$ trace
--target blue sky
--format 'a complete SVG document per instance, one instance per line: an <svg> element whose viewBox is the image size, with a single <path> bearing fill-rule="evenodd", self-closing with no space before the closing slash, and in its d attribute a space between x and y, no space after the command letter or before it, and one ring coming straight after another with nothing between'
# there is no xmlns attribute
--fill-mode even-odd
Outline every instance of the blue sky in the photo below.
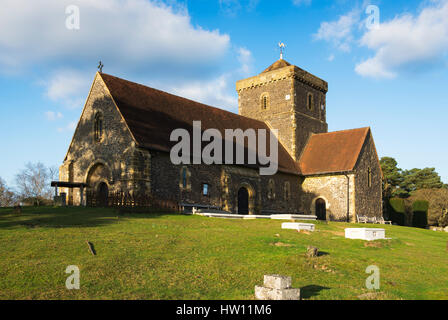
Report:
<svg viewBox="0 0 448 320"><path fill-rule="evenodd" d="M372 128L379 156L393 156L404 169L434 167L448 183L447 119L448 47L448 0L406 1L285 0L281 1L255 0L191 0L187 1L109 0L2 0L0 19L0 146L1 154L0 176L13 186L15 174L28 162L40 161L49 166L58 166L62 163L100 59L104 62L104 72L145 84L235 112L237 108L236 80L257 74L280 57L276 44L282 40L287 46L284 59L330 82L327 100L327 119L330 131L368 126ZM368 5L375 5L379 10L379 23L368 28L366 22L372 12L366 13ZM74 4L79 10L79 29L76 23L76 10L70 9Z"/></svg>

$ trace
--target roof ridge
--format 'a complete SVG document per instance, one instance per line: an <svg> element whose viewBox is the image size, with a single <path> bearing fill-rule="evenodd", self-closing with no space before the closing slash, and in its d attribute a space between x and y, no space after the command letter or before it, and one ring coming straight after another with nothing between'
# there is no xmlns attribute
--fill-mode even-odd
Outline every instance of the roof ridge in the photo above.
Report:
<svg viewBox="0 0 448 320"><path fill-rule="evenodd" d="M265 122L260 120L241 115L231 111L217 107L206 104L198 101L180 96L163 90L157 89L153 87L129 80L112 75L104 73L99 73L101 77L102 76L104 75L110 77L133 84L137 85L141 87L148 88L155 91L171 96L187 101L202 105L202 106L210 108L236 116L247 119L251 121L252 121L265 124Z"/></svg>
<svg viewBox="0 0 448 320"><path fill-rule="evenodd" d="M359 127L361 128L345 129L334 131L327 132L321 133L313 133L313 135L323 135L337 133L347 132L351 131L364 130L369 130L372 128L368 127Z"/></svg>

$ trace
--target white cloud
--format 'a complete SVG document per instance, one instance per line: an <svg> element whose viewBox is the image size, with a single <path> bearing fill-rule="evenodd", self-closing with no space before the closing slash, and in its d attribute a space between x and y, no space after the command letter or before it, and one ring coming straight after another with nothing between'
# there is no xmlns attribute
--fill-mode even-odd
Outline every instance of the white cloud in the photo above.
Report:
<svg viewBox="0 0 448 320"><path fill-rule="evenodd" d="M78 70L66 69L61 69L52 73L47 80L43 81L42 83L45 87L45 93L47 97L56 102L61 103L64 107L73 108L82 107L87 96L89 88L93 79L89 73L90 72L82 72Z"/></svg>
<svg viewBox="0 0 448 320"><path fill-rule="evenodd" d="M38 1L26 0L3 0L0 12L0 72L23 72L31 70L35 66L39 66L41 84L44 88L44 95L62 106L70 108L83 107L98 61L102 60L105 66L104 71L113 74L123 74L130 79L143 79L162 82L160 86L183 87L186 92L192 92L191 83L206 83L205 91L213 84L218 89L222 87L218 74L210 81L205 81L213 71L219 70L219 62L229 53L230 37L216 30L208 30L193 24L187 10L175 1L143 0L42 0ZM66 26L66 8L69 4L79 6L80 16L80 30L69 30ZM239 56L248 63L243 67L249 69L249 59L242 52ZM250 0L248 4L256 4L258 0ZM223 94L219 100L228 101Z"/></svg>
<svg viewBox="0 0 448 320"><path fill-rule="evenodd" d="M51 121L55 121L55 120L63 118L63 116L61 112L47 111L46 113L45 111L45 115L47 119L47 120Z"/></svg>
<svg viewBox="0 0 448 320"><path fill-rule="evenodd" d="M232 95L229 93L231 89L230 86L231 79L230 75L225 74L211 81L198 81L187 83L181 86L170 88L169 91L177 95L210 105L220 108L234 111L238 104L236 94Z"/></svg>
<svg viewBox="0 0 448 320"><path fill-rule="evenodd" d="M236 58L240 66L233 71L218 75L209 79L200 79L192 78L173 84L173 81L149 79L133 79L138 82L146 83L159 89L200 102L229 110L236 111L238 105L234 87L234 81L241 78L249 76L252 70L253 58L251 51L243 47L236 49ZM45 88L45 95L51 100L59 103L66 108L81 108L83 106L93 79L91 72L85 72L68 68L64 68L54 72L49 76L47 80L40 82ZM47 119L52 120L57 118L57 113L53 112L46 112ZM58 130L62 132L68 128L59 128Z"/></svg>
<svg viewBox="0 0 448 320"><path fill-rule="evenodd" d="M247 76L251 73L253 58L251 51L241 46L237 51L237 58L241 66L233 72L225 73L212 80L203 80L187 82L184 85L168 87L166 90L175 94L181 96L200 102L213 106L237 112L238 101L234 85L236 80Z"/></svg>
<svg viewBox="0 0 448 320"><path fill-rule="evenodd" d="M396 77L396 73L388 70L388 69L384 64L382 60L383 58L381 53L376 56L356 65L355 70L358 74L363 76L377 78L386 78L390 79Z"/></svg>
<svg viewBox="0 0 448 320"><path fill-rule="evenodd" d="M387 22L383 22L378 29L368 30L361 39L360 44L376 52L374 56L358 64L355 69L357 73L363 76L379 78L391 78L396 77L401 68L414 67L419 64L432 63L443 58L448 49L448 1L436 1L435 5L423 9L417 17L409 14L398 16Z"/></svg>
<svg viewBox="0 0 448 320"><path fill-rule="evenodd" d="M230 37L218 30L208 30L193 24L186 9L178 5L176 1L138 0L42 0L38 1L24 0L3 0L0 15L0 68L4 73L6 68L13 70L28 71L34 66L40 66L39 70L45 97L67 108L82 107L87 96L98 61L102 60L105 66L104 71L142 83L158 83L155 87L205 103L230 110L235 111L237 107L237 99L234 87L234 81L248 75L252 71L253 59L251 52L245 48L238 48L236 52L230 50ZM67 14L65 10L68 5L77 5L80 10L80 30L67 30L66 25ZM221 61L230 53L239 64L232 72L216 73L220 69ZM244 0L241 7L246 10L253 10L256 6L259 0ZM73 129L73 124L57 129L62 132ZM46 115L48 119L57 118L57 113ZM231 1L227 4L241 5L239 1ZM182 68L188 69L188 73L181 73Z"/></svg>
<svg viewBox="0 0 448 320"><path fill-rule="evenodd" d="M90 65L102 58L106 66L122 64L133 65L139 68L152 65L161 61L168 61L182 65L201 65L215 61L223 56L228 49L230 40L228 35L222 34L217 30L208 30L192 25L190 17L184 8L168 6L159 1L135 0L57 0L41 0L37 1L25 0L2 0L0 15L0 66L11 69L24 68L35 63L45 62L55 64L61 61L71 60ZM66 28L66 20L68 16L65 12L66 6L75 4L80 8L80 30L70 30Z"/></svg>
<svg viewBox="0 0 448 320"><path fill-rule="evenodd" d="M322 22L318 31L313 37L318 40L323 40L331 43L337 48L342 51L348 52L351 48L351 45L354 39L353 30L354 32L355 26L359 23L360 15L359 10L355 9L345 15L340 16L338 20L330 22Z"/></svg>
<svg viewBox="0 0 448 320"><path fill-rule="evenodd" d="M332 54L328 56L327 61L331 62L334 61L335 57L335 56L336 55Z"/></svg>
<svg viewBox="0 0 448 320"><path fill-rule="evenodd" d="M241 65L241 69L240 69L243 74L250 74L250 73L252 69L252 65L253 59L251 51L243 47L242 47L238 49L238 61L239 61Z"/></svg>

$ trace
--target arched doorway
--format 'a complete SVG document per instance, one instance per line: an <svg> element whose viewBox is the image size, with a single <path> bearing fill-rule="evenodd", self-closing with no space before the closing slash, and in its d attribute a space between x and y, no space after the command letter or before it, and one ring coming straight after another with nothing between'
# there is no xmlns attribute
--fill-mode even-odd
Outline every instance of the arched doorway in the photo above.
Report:
<svg viewBox="0 0 448 320"><path fill-rule="evenodd" d="M246 187L241 187L238 192L238 214L242 214L246 215L249 214L249 193Z"/></svg>
<svg viewBox="0 0 448 320"><path fill-rule="evenodd" d="M101 182L98 186L96 195L97 197L97 206L102 207L107 207L108 205L108 194L109 192L107 184L105 182Z"/></svg>
<svg viewBox="0 0 448 320"><path fill-rule="evenodd" d="M316 200L315 204L316 208L315 209L316 215L318 220L326 220L326 203L324 199L320 198Z"/></svg>
<svg viewBox="0 0 448 320"><path fill-rule="evenodd" d="M109 189L107 182L111 180L111 172L108 166L102 161L98 161L91 166L86 177L87 188L86 192L87 206L107 206L107 202Z"/></svg>

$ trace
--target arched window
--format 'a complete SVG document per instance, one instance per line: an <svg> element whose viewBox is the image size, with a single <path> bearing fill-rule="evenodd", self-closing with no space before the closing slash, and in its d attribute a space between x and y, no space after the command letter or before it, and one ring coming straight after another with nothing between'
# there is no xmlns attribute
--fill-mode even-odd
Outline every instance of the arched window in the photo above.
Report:
<svg viewBox="0 0 448 320"><path fill-rule="evenodd" d="M262 94L260 101L261 107L262 110L266 110L269 109L269 103L270 103L269 99L269 95L267 93L263 93L265 94Z"/></svg>
<svg viewBox="0 0 448 320"><path fill-rule="evenodd" d="M187 187L187 170L188 169L184 168L182 170L182 187L185 188Z"/></svg>
<svg viewBox="0 0 448 320"><path fill-rule="evenodd" d="M98 112L95 116L94 129L94 137L96 142L100 142L102 140L103 136L103 118L101 114L99 113Z"/></svg>
<svg viewBox="0 0 448 320"><path fill-rule="evenodd" d="M313 95L312 93L308 93L307 98L307 106L309 110L312 110L313 108Z"/></svg>
<svg viewBox="0 0 448 320"><path fill-rule="evenodd" d="M190 178L190 173L187 167L182 167L180 171L180 178L179 185L180 189L185 190L189 190L191 189Z"/></svg>

